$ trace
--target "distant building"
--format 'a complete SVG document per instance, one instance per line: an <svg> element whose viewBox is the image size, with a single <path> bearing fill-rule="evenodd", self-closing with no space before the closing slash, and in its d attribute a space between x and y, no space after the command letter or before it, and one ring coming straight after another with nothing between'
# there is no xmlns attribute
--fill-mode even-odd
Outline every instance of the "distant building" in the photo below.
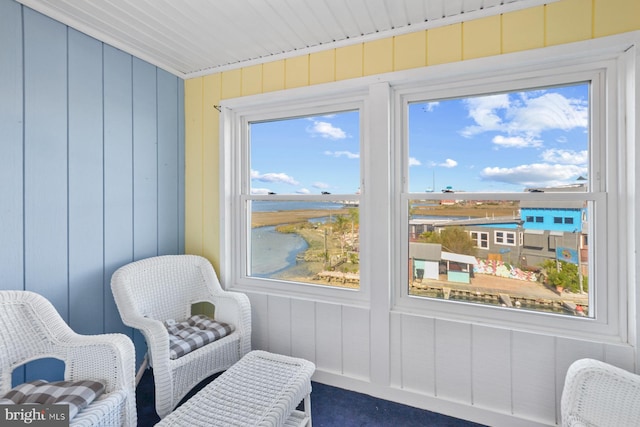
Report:
<svg viewBox="0 0 640 427"><path fill-rule="evenodd" d="M588 215L587 206L581 201L553 201L522 201L519 206L519 216L513 217L460 219L412 219L409 223L410 242L416 241L423 232L429 231L433 232L448 226L462 226L474 241L478 258L504 261L525 268L535 268L546 260L554 260L559 259L579 264L583 274L587 275L588 251ZM526 192L567 192L586 191L585 183L559 187L539 188L528 188ZM560 259L560 253L567 255Z"/></svg>

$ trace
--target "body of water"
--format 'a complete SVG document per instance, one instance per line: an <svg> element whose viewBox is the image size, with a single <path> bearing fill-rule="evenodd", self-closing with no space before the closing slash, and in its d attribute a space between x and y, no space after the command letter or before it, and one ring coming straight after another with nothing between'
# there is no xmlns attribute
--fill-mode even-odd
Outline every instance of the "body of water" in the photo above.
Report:
<svg viewBox="0 0 640 427"><path fill-rule="evenodd" d="M275 226L266 226L252 229L251 236L252 251L251 252L251 275L255 277L270 277L296 264L296 255L305 251L308 247L307 243L302 237L295 233L280 233L275 230Z"/></svg>
<svg viewBox="0 0 640 427"><path fill-rule="evenodd" d="M296 265L296 256L308 248L307 242L299 235L295 233L278 233L273 226L252 228L251 235L252 249L251 254L251 275L255 277L271 277L280 272ZM345 207L342 203L307 201L264 201L252 201L252 212L270 212L292 210L337 210ZM327 216L308 220L310 221L323 223L328 220L330 211Z"/></svg>
<svg viewBox="0 0 640 427"><path fill-rule="evenodd" d="M304 210L341 209L345 207L342 203L334 202L297 201L274 201L261 200L257 201L252 201L252 212L272 212L290 210Z"/></svg>

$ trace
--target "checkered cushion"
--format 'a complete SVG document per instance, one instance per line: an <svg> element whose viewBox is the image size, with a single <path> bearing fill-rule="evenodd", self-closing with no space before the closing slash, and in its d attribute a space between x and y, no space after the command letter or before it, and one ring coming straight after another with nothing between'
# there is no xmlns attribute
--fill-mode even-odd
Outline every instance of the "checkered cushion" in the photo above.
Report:
<svg viewBox="0 0 640 427"><path fill-rule="evenodd" d="M96 381L61 381L49 383L43 380L37 380L17 385L0 399L0 404L69 404L69 416L71 420L78 412L86 407L95 399L104 392L105 385Z"/></svg>
<svg viewBox="0 0 640 427"><path fill-rule="evenodd" d="M216 340L224 337L232 333L235 329L234 325L216 321L204 315L194 315L185 321L177 323L171 319L164 322L169 333L170 347L170 359L176 359L192 351Z"/></svg>

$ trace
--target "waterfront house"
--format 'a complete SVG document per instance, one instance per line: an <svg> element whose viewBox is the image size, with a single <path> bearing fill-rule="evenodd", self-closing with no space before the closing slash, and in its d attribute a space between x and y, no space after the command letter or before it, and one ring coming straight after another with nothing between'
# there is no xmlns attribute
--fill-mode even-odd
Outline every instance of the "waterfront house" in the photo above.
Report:
<svg viewBox="0 0 640 427"><path fill-rule="evenodd" d="M247 293L253 307L253 347L311 359L316 365L315 381L494 426L555 425L559 422L560 397L567 368L574 360L588 356L638 371L639 298L638 163L640 80L640 3L636 0L399 1L201 2L0 0L0 278L0 289L30 289L47 297L73 329L81 333L123 332L134 338L139 365L146 350L143 338L122 325L108 284L112 273L127 262L160 254L193 253L210 258L227 288ZM589 192L566 197L585 198L596 207L588 244L597 265L590 281L591 317L581 319L412 297L407 291L407 203L402 174L411 162L403 144L403 106L425 101L584 82L591 84L591 167ZM349 200L360 204L360 289L329 289L274 281L262 285L244 276L236 263L240 258L241 202L266 196L285 201L287 194L258 195L231 193L251 172L233 150L244 134L238 123L356 110L361 115L362 153L350 156L361 163L361 195L316 194L329 200ZM41 378L61 369L55 361L30 365L25 378ZM214 18L203 11L216 4L221 8ZM522 198L555 197L544 193L529 193ZM330 27L334 32L328 40L320 39ZM422 16L417 22L406 19L416 13ZM429 193L445 201L453 196Z"/></svg>

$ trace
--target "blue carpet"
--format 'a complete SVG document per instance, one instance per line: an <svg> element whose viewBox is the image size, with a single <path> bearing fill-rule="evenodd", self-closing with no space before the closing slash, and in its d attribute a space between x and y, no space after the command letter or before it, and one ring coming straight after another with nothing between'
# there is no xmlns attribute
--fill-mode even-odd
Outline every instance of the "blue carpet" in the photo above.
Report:
<svg viewBox="0 0 640 427"><path fill-rule="evenodd" d="M311 407L314 427L405 427L423 427L427 426L444 427L481 427L481 425L436 413L415 408L330 386L318 383L312 381ZM137 400L138 422L138 427L148 427L160 422L154 407L154 391L152 370L147 369L142 377L136 391ZM187 395L186 400L218 375L214 375L199 385Z"/></svg>

